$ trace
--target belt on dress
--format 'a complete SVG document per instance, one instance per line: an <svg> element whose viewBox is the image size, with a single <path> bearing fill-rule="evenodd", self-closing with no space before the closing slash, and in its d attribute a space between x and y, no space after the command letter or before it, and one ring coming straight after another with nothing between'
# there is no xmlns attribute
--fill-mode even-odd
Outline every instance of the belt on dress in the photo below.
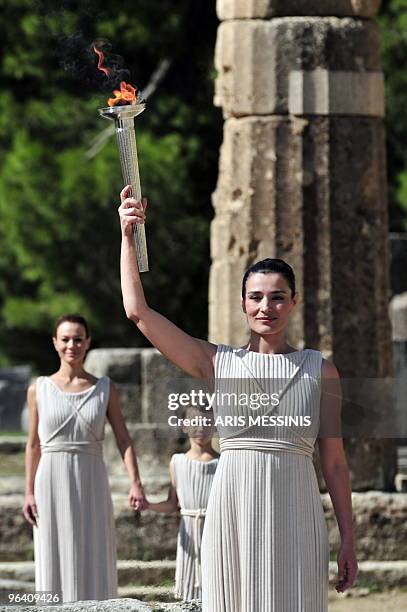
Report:
<svg viewBox="0 0 407 612"><path fill-rule="evenodd" d="M198 543L199 535L200 519L204 518L206 514L206 508L192 509L181 508L180 511L181 515L185 516L189 516L194 518L193 533L193 538L195 558L194 560L195 568L195 581L194 588L201 588L201 571L200 546Z"/></svg>
<svg viewBox="0 0 407 612"><path fill-rule="evenodd" d="M282 451L289 452L306 456L312 459L314 450L313 446L283 440L260 438L233 438L227 439L219 438L220 452L228 450L248 450L271 451Z"/></svg>
<svg viewBox="0 0 407 612"><path fill-rule="evenodd" d="M41 445L41 453L66 452L87 454L103 458L103 441L81 441L71 442L67 441L65 442L51 442Z"/></svg>

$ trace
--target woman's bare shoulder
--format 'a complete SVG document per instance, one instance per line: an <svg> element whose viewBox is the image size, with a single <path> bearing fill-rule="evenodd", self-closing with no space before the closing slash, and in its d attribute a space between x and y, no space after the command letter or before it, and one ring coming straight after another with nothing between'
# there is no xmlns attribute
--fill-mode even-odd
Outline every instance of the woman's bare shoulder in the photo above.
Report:
<svg viewBox="0 0 407 612"><path fill-rule="evenodd" d="M335 365L330 361L324 358L322 358L321 369L321 374L322 378L328 378L330 379L335 378L339 378L339 373Z"/></svg>
<svg viewBox="0 0 407 612"><path fill-rule="evenodd" d="M37 379L34 379L29 385L27 389L27 401L30 403L35 403L36 399L37 381Z"/></svg>

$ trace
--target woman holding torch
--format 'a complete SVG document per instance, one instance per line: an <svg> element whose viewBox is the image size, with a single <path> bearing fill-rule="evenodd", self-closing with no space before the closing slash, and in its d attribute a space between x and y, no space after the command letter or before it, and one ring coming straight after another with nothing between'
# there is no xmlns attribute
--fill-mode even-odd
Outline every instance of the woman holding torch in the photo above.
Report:
<svg viewBox="0 0 407 612"><path fill-rule="evenodd" d="M312 458L314 445L318 437L321 467L334 508L341 536L341 545L338 554L338 574L337 591L341 593L353 585L357 572L353 535L350 479L340 431L340 387L337 369L316 350L306 349L299 351L288 345L284 333L298 300L293 269L281 259L267 259L250 266L243 278L241 304L250 328L250 338L247 346L239 349L215 344L190 336L148 306L139 275L133 236L134 223L144 223L146 204L129 197L130 186L121 191L120 215L122 235L121 260L121 279L124 307L127 315L151 343L169 360L193 377L215 381L215 391L231 391L231 384L238 382L240 388L255 389L271 396L277 384L279 404L263 409L262 416L267 417L272 410L281 417L310 417L315 432L309 434L303 426L284 428L255 425L233 428L218 425L221 453L208 504L202 542L202 594L203 612L326 612L328 604L328 576L329 550L327 530ZM249 417L247 407L236 405L226 407L217 401L214 406L215 417L229 416Z"/></svg>

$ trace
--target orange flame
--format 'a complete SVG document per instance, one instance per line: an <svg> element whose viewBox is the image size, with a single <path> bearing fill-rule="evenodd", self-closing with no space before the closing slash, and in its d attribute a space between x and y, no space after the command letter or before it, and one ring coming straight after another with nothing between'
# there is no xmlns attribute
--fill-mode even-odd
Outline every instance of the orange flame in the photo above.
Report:
<svg viewBox="0 0 407 612"><path fill-rule="evenodd" d="M93 47L94 52L98 55L98 64L97 68L103 72L104 72L106 76L110 76L109 75L110 70L107 68L103 66L104 61L105 57L103 52L99 50L94 46Z"/></svg>
<svg viewBox="0 0 407 612"><path fill-rule="evenodd" d="M129 84L124 81L120 82L120 90L114 90L113 93L115 97L113 98L109 98L107 102L109 106L113 106L131 104L135 104L137 97L136 99L137 88Z"/></svg>
<svg viewBox="0 0 407 612"><path fill-rule="evenodd" d="M120 90L113 90L114 98L109 98L107 102L110 107L114 106L123 105L127 105L136 103L137 99L137 88L129 84L124 81L120 82ZM105 60L105 56L103 52L97 49L96 46L93 46L93 51L97 54L98 58L98 64L97 68L103 72L108 77L109 77L111 70L102 65Z"/></svg>

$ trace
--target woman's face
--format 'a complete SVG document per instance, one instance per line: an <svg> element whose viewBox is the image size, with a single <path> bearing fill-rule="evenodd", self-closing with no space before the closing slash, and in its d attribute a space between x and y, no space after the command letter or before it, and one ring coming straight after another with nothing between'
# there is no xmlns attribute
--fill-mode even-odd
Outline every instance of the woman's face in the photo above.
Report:
<svg viewBox="0 0 407 612"><path fill-rule="evenodd" d="M72 365L83 362L90 345L91 338L86 338L86 331L82 324L65 321L57 327L56 335L53 339L54 346L61 360Z"/></svg>
<svg viewBox="0 0 407 612"><path fill-rule="evenodd" d="M291 290L285 278L281 274L272 272L273 273L256 273L249 275L246 284L246 296L242 303L242 307L247 316L248 323L252 331L261 335L274 334L283 331L288 323L290 314L298 300L298 295L291 296Z"/></svg>

